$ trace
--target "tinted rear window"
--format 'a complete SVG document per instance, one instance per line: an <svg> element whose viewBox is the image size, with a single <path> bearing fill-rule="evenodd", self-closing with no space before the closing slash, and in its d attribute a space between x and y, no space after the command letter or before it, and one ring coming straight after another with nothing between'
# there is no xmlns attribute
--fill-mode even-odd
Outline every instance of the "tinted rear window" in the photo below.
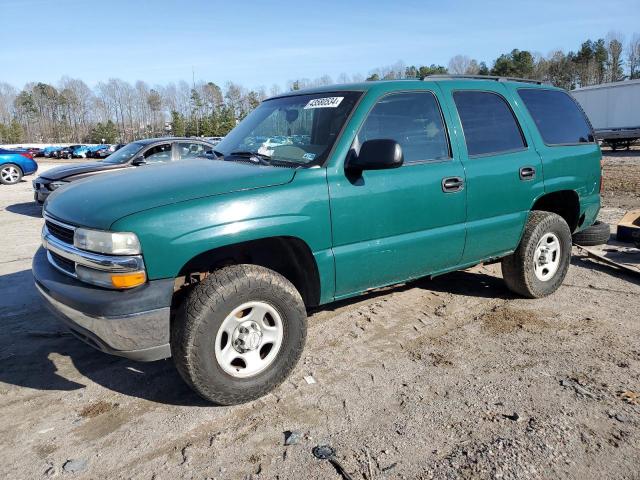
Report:
<svg viewBox="0 0 640 480"><path fill-rule="evenodd" d="M505 99L496 93L481 91L455 91L453 96L462 124L465 139L469 156L496 154L512 151L520 150L526 147L520 128L512 111Z"/></svg>
<svg viewBox="0 0 640 480"><path fill-rule="evenodd" d="M519 89L518 92L535 123L546 145L553 145L589 143L594 141L592 130L584 114L575 101L570 95L562 91L538 89Z"/></svg>

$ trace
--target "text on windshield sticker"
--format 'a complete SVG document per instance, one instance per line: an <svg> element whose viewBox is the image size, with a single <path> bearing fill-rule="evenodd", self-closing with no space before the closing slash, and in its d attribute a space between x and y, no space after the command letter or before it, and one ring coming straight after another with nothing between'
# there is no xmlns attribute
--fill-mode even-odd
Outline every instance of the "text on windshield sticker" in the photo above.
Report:
<svg viewBox="0 0 640 480"><path fill-rule="evenodd" d="M310 100L303 109L327 108L335 108L339 106L344 97L325 97L323 98L319 98Z"/></svg>

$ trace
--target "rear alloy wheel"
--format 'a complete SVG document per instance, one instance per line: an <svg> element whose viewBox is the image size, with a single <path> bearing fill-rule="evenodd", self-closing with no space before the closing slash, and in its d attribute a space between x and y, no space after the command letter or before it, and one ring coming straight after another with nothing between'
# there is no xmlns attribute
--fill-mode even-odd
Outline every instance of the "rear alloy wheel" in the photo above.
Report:
<svg viewBox="0 0 640 480"><path fill-rule="evenodd" d="M557 290L562 283L569 267L571 255L571 235L569 227L563 218L556 214L544 211L531 211L520 244L514 253L502 259L502 269L503 277L508 288L514 292L529 298L539 298L549 295Z"/></svg>
<svg viewBox="0 0 640 480"><path fill-rule="evenodd" d="M274 271L259 265L230 265L213 272L191 290L172 323L171 340L172 355L177 368L183 379L203 398L220 405L230 405L246 402L263 396L278 386L294 368L302 353L306 337L306 310L299 292L286 278Z"/></svg>
<svg viewBox="0 0 640 480"><path fill-rule="evenodd" d="M12 164L5 164L0 167L0 183L7 185L11 185L16 184L22 179L23 173L19 166Z"/></svg>

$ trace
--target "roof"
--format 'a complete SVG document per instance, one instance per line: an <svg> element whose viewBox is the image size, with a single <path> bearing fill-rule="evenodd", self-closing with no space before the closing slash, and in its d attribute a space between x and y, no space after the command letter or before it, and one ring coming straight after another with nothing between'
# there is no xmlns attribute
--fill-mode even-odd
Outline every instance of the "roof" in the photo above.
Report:
<svg viewBox="0 0 640 480"><path fill-rule="evenodd" d="M495 82L515 84L520 86L524 85L537 86L545 88L556 88L549 84L545 84L538 80L534 80L506 77L483 76L477 75L431 75L421 79L407 79L385 80L368 81L356 83L340 84L335 84L318 87L296 90L277 95L270 98L276 98L295 95L302 95L328 92L349 91L367 91L382 85L400 90L407 88L418 88L428 82Z"/></svg>
<svg viewBox="0 0 640 480"><path fill-rule="evenodd" d="M571 93L587 90L605 89L609 88L618 87L627 87L634 86L640 84L640 79L635 79L631 80L626 80L615 82L611 82L594 85L577 88L571 91L573 92Z"/></svg>

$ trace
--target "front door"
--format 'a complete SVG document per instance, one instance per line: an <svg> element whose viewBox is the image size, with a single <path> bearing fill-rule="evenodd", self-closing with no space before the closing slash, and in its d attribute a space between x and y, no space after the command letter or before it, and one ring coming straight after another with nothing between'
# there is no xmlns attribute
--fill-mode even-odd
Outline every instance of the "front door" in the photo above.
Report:
<svg viewBox="0 0 640 480"><path fill-rule="evenodd" d="M451 145L443 114L435 90L424 89L384 95L376 101L356 136L351 153L355 154L364 141L378 139L394 139L403 148L404 164L400 168L365 171L355 179L340 168L328 174L336 274L336 298L345 297L376 287L395 283L445 269L458 263L462 255L465 241L465 207L464 170Z"/></svg>

